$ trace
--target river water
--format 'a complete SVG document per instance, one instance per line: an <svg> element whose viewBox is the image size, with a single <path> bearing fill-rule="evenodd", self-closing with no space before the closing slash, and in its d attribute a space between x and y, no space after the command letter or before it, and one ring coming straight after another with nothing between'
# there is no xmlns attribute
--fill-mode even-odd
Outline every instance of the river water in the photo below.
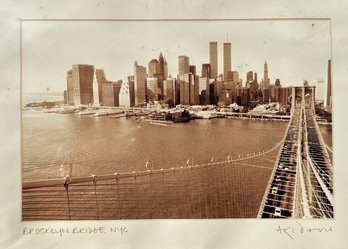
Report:
<svg viewBox="0 0 348 249"><path fill-rule="evenodd" d="M106 117L93 118L87 117L78 117L72 114L57 114L31 110L22 110L22 153L23 179L43 179L59 177L59 168L62 163L73 163L73 176L82 176L94 174L111 174L117 172L128 172L136 170L145 170L145 163L149 162L148 167L157 168L167 168L186 165L188 159L195 164L210 161L213 156L219 160L225 159L229 155L235 156L239 154L257 152L271 147L282 139L287 125L285 122L252 120L230 119L194 120L188 123L181 123L164 126L154 125L144 121L138 123L134 120L124 118L114 119Z"/></svg>

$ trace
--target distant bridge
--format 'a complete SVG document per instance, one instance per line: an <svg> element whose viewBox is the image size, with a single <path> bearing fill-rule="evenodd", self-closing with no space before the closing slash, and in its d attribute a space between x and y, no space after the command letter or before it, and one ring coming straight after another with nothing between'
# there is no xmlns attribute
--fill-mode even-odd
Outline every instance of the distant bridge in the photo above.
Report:
<svg viewBox="0 0 348 249"><path fill-rule="evenodd" d="M272 218L333 218L333 168L314 116L314 90L310 88L293 88L292 114L286 133L282 141L267 149L242 155L232 156L227 155L223 158L213 157L204 164L194 164L190 159L184 166L94 176L53 179L23 182L22 189L22 220L73 220L175 218L224 218L247 217ZM271 175L269 182L263 180Z"/></svg>

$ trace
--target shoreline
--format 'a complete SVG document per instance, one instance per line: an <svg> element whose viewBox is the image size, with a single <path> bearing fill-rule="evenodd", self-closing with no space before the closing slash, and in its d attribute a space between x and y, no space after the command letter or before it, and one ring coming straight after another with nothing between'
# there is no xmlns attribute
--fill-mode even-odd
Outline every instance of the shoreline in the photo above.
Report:
<svg viewBox="0 0 348 249"><path fill-rule="evenodd" d="M284 122L289 122L291 116L287 115L281 115L261 114L239 113L235 112L201 111L200 112L217 114L216 116L206 117L196 116L191 119L209 119L224 118L228 119L255 120L277 121ZM153 112L170 112L171 109L144 108L132 107L128 108L120 107L108 107L105 106L101 107L95 107L98 109L123 109L121 110L127 109L131 111L138 110L146 111L150 114ZM51 112L47 112L48 108L28 107L22 107L21 111L33 110L49 113ZM143 120L156 123L160 122L169 124L174 123L170 120L166 121L167 120L160 120L148 118ZM332 122L324 121L320 119L317 119L317 123L320 125L332 125ZM51 113L64 114L72 114L77 115L73 112L69 113L61 113L52 111ZM191 115L196 115L196 112L191 112ZM104 116L110 117L113 115L109 114ZM128 118L126 115L124 116L123 115L118 118L124 117ZM76 107L70 107L73 108L79 109ZM179 111L181 110L176 110Z"/></svg>

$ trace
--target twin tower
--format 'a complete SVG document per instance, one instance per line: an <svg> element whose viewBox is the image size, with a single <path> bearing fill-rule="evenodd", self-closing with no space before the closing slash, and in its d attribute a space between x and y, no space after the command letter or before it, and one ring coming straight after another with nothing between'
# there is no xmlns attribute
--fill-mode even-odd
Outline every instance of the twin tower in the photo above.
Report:
<svg viewBox="0 0 348 249"><path fill-rule="evenodd" d="M231 47L231 43L227 42L223 44L223 80L226 81L229 79L227 78L229 74L232 70ZM210 64L211 70L211 79L212 77L214 79L218 77L218 43L215 41L209 43Z"/></svg>

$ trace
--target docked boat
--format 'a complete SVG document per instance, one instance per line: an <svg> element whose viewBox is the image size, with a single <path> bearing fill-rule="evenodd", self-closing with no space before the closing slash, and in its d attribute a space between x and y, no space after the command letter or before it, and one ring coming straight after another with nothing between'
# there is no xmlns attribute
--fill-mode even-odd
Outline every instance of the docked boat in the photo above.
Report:
<svg viewBox="0 0 348 249"><path fill-rule="evenodd" d="M156 121L150 121L150 124L155 125L163 126L167 126L173 122L167 121L160 121L162 122Z"/></svg>
<svg viewBox="0 0 348 249"><path fill-rule="evenodd" d="M126 114L124 113L121 114L111 115L110 114L109 118L117 118L126 117Z"/></svg>
<svg viewBox="0 0 348 249"><path fill-rule="evenodd" d="M74 115L78 115L77 116L92 115L95 114L98 110L94 108L86 108L88 109L79 112Z"/></svg>
<svg viewBox="0 0 348 249"><path fill-rule="evenodd" d="M123 112L122 110L108 109L99 109L97 112L90 116L91 117L97 117L110 115L117 114L122 114Z"/></svg>

